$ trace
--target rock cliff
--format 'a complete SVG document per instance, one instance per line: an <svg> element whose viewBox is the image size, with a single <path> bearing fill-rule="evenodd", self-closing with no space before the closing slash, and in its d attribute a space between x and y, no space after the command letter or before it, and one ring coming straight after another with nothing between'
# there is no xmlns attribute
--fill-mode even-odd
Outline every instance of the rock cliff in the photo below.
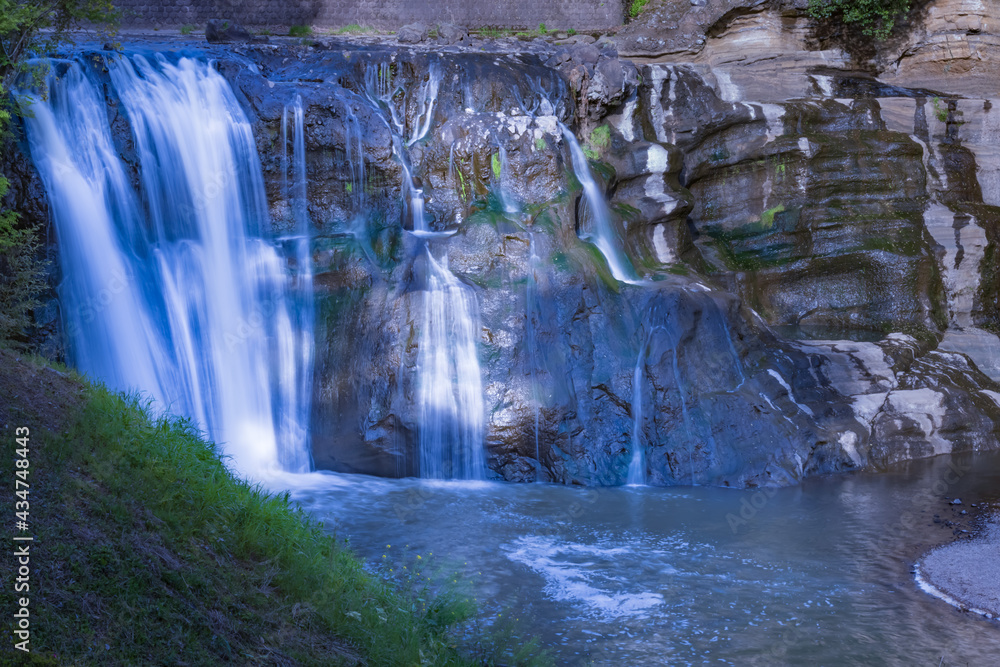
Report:
<svg viewBox="0 0 1000 667"><path fill-rule="evenodd" d="M599 44L533 45L516 54L503 44L473 53L468 48L332 42L309 47L257 45L204 49L236 90L253 121L276 235L291 224L281 161L281 120L285 105L299 95L305 111L306 164L318 314L313 443L318 467L387 475L415 474L420 420L417 401L422 318L429 294L428 246L475 297L486 421L485 443L491 475L510 480L594 484L623 484L635 448L643 448L650 483L750 486L791 483L805 475L880 466L939 453L996 448L1000 442L1000 358L997 252L1000 206L1000 122L994 102L992 2L939 2L917 8L907 29L865 60L815 29L798 0L707 0L655 5L646 17ZM595 214L582 182L591 177L610 204L611 222L635 276L623 282L595 240ZM13 183L31 216L45 215L29 166L21 160ZM590 174L577 173L565 127L573 128L588 158ZM124 119L116 125L122 154L128 158L129 128ZM432 234L413 234L415 205Z"/></svg>

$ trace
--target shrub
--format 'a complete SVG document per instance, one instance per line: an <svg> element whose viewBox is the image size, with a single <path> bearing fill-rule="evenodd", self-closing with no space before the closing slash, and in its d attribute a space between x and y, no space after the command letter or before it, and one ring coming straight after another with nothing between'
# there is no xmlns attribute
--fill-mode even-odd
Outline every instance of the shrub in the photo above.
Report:
<svg viewBox="0 0 1000 667"><path fill-rule="evenodd" d="M97 25L105 36L113 36L119 17L110 0L0 0L0 116L0 146L6 148L11 139L9 124L11 116L7 104L7 91L14 80L30 70L26 62L27 54L47 51L72 41L70 31L87 24ZM20 224L18 213L3 208L2 201L9 188L9 181L0 173L0 341L20 337L32 322L31 311L37 304L37 297L45 287L46 264L38 259L40 249L35 230ZM41 75L41 68L37 67L30 72L37 78Z"/></svg>
<svg viewBox="0 0 1000 667"><path fill-rule="evenodd" d="M824 19L839 18L844 24L856 24L864 35L871 36L879 40L885 40L893 30L896 21L910 10L913 0L809 0L808 14L815 19Z"/></svg>

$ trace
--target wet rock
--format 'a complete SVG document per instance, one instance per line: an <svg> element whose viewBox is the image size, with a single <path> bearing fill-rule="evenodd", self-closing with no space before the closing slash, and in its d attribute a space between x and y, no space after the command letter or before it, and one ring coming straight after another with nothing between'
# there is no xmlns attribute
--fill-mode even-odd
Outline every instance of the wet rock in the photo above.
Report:
<svg viewBox="0 0 1000 667"><path fill-rule="evenodd" d="M949 504L952 505L962 505L962 500L958 498L954 498L956 499L951 500Z"/></svg>
<svg viewBox="0 0 1000 667"><path fill-rule="evenodd" d="M569 48L570 57L575 61L587 65L596 65L600 57L600 50L596 47L590 44L579 44Z"/></svg>
<svg viewBox="0 0 1000 667"><path fill-rule="evenodd" d="M636 440L645 448L651 484L792 484L802 476L883 466L923 456L995 448L1000 440L1000 391L988 360L998 357L988 328L997 316L1000 179L987 104L970 100L944 101L943 120L926 94L812 73L802 78L804 99L774 103L746 99L747 91L766 91L769 79L758 73L726 78L740 29L774 38L774 16L762 5L730 4L737 9L711 37L715 51L696 64L635 66L616 57L611 45L536 49L513 61L491 54L413 52L399 59L390 48L350 49L251 49L217 61L248 113L261 158L275 236L288 231L290 207L283 178L281 126L287 106L300 96L304 114L318 327L312 439L319 467L394 476L415 474L420 431L418 354L428 289L428 251L447 266L478 306L481 373L487 407L485 440L491 476L595 485L622 483ZM593 240L593 218L572 167L560 125L575 121L600 189L608 195L617 236L646 284L617 282ZM412 203L403 185L405 167L423 191L426 224L449 235L429 242L408 232ZM32 174L12 166L13 198L32 192ZM131 134L125 119L115 119L115 144L127 159ZM43 195L28 214L45 217ZM798 27L799 7L787 22Z"/></svg>

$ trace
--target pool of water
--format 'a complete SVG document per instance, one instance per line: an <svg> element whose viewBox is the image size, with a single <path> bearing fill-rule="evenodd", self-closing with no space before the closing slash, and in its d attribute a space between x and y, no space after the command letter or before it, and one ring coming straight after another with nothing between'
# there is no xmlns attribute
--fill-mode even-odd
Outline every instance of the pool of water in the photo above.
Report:
<svg viewBox="0 0 1000 667"><path fill-rule="evenodd" d="M371 563L422 564L432 579L465 578L488 613L512 613L553 653L558 664L585 665L705 664L916 665L993 665L1000 654L1000 624L961 612L920 591L912 577L912 565L925 550L951 539L956 528L933 522L934 515L952 519L948 500L960 496L966 508L973 502L995 502L1000 493L1000 455L947 456L908 464L880 474L857 474L808 480L798 487L764 491L693 487L576 488L563 486L397 480L324 473L276 478L268 484L283 489Z"/></svg>

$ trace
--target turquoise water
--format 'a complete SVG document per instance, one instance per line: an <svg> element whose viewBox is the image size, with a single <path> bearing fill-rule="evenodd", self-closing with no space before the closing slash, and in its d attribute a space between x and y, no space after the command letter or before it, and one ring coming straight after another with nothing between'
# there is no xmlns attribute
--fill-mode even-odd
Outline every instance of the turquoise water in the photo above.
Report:
<svg viewBox="0 0 1000 667"><path fill-rule="evenodd" d="M458 572L471 584L485 614L512 613L554 653L558 664L631 665L659 664L990 665L1000 653L1000 625L959 611L920 591L912 578L912 564L927 548L952 538L952 529L933 523L933 515L950 512L946 499L963 496L965 507L1000 495L1000 456L980 455L921 461L880 474L859 474L811 480L798 487L760 492L698 487L585 489L547 485L391 480L349 475L317 474L282 478L271 483L292 488L292 496L371 563L415 564L417 553L437 580Z"/></svg>

